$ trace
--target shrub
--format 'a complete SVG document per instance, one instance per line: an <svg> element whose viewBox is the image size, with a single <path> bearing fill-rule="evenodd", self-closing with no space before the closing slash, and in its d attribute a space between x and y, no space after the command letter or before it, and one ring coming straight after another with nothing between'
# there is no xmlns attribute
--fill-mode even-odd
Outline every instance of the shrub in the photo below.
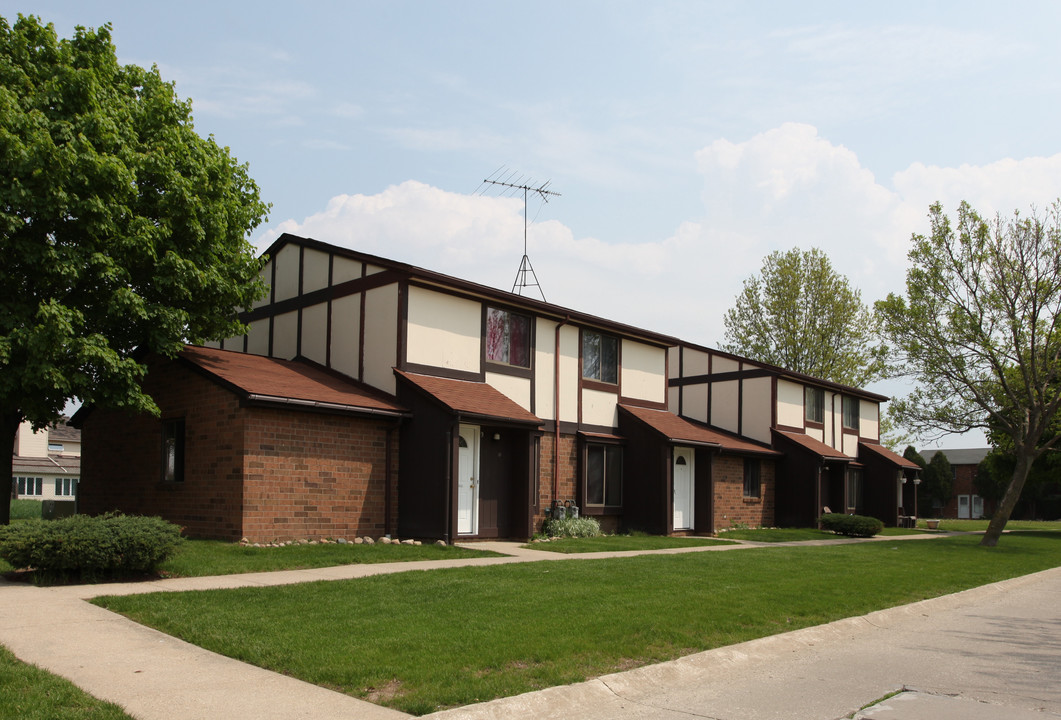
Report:
<svg viewBox="0 0 1061 720"><path fill-rule="evenodd" d="M875 518L857 515L848 515L837 513L821 515L821 525L824 530L851 537L870 537L874 536L883 530L883 523Z"/></svg>
<svg viewBox="0 0 1061 720"><path fill-rule="evenodd" d="M549 537L595 537L601 535L600 523L594 518L584 517L575 518L564 517L566 518L547 519L543 525L543 534Z"/></svg>
<svg viewBox="0 0 1061 720"><path fill-rule="evenodd" d="M33 568L37 583L68 581L91 582L153 571L174 552L183 541L179 527L159 518L108 514L94 517L78 515L51 521L31 520L0 529L0 556L16 568Z"/></svg>

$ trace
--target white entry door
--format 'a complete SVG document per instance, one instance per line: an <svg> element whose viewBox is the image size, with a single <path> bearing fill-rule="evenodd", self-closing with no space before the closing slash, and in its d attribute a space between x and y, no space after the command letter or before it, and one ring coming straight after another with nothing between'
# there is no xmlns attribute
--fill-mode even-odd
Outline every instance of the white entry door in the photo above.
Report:
<svg viewBox="0 0 1061 720"><path fill-rule="evenodd" d="M478 531L478 464L479 428L475 426L461 425L459 431L457 508L457 533L461 535L475 535Z"/></svg>
<svg viewBox="0 0 1061 720"><path fill-rule="evenodd" d="M958 519L970 519L970 495L958 495Z"/></svg>
<svg viewBox="0 0 1061 720"><path fill-rule="evenodd" d="M673 530L687 530L693 528L694 474L694 450L690 448L674 448L673 481Z"/></svg>

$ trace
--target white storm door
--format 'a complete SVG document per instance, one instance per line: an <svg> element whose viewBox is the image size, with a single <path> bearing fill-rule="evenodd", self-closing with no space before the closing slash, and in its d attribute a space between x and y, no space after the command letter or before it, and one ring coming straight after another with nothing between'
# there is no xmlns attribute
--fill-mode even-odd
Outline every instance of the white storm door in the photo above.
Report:
<svg viewBox="0 0 1061 720"><path fill-rule="evenodd" d="M958 519L970 519L970 495L958 495Z"/></svg>
<svg viewBox="0 0 1061 720"><path fill-rule="evenodd" d="M459 431L457 509L457 533L464 535L476 535L478 530L478 450L479 430L477 426L461 425Z"/></svg>
<svg viewBox="0 0 1061 720"><path fill-rule="evenodd" d="M690 448L674 448L673 481L673 530L687 530L693 528L693 499L694 489L693 476L694 450Z"/></svg>
<svg viewBox="0 0 1061 720"><path fill-rule="evenodd" d="M984 516L983 498L978 495L972 495L972 505L971 518L980 518Z"/></svg>

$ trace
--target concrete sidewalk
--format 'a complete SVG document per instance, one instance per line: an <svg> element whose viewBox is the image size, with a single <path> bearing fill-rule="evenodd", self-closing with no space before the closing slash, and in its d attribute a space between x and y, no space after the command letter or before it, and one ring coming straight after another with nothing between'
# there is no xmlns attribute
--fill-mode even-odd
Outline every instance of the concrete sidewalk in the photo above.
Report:
<svg viewBox="0 0 1061 720"><path fill-rule="evenodd" d="M1061 568L949 596L699 654L589 681L434 714L435 718L713 718L717 720L784 718L840 718L895 690L917 688L865 711L864 716L886 720L915 720L992 717L1018 718L1023 713L1061 713ZM95 595L272 585L352 578L409 570L547 560L569 560L579 557L519 548L514 543L477 543L476 547L511 553L506 557L339 567L128 584L41 588L0 581L0 642L24 660L69 679L93 695L116 703L141 720L335 718L400 719L406 715L230 659L143 627L87 603ZM733 546L655 552L725 551Z"/></svg>

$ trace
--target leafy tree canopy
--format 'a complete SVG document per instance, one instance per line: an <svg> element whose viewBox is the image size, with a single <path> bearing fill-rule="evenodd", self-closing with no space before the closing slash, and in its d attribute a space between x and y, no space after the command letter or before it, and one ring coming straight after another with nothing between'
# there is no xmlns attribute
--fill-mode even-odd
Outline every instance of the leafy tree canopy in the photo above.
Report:
<svg viewBox="0 0 1061 720"><path fill-rule="evenodd" d="M1010 442L1016 460L1010 482L981 544L995 545L1022 491L1034 459L1061 441L1057 418L1061 397L1061 203L1055 203L1043 217L1034 213L987 221L966 203L960 205L955 226L937 202L930 210L931 235L914 235L904 295L891 294L876 306L885 334L895 349L899 370L919 382L915 392L893 404L901 424L923 435L964 432L976 428L990 431Z"/></svg>
<svg viewBox="0 0 1061 720"><path fill-rule="evenodd" d="M850 286L848 280L834 270L827 256L819 249L802 252L797 248L786 252L776 251L765 257L760 273L747 279L734 305L724 316L726 331L722 349L791 370L857 388L882 377L885 369L883 348L877 342L871 313L861 300L860 292Z"/></svg>
<svg viewBox="0 0 1061 720"><path fill-rule="evenodd" d="M132 353L137 347L173 356L185 343L236 335L244 331L236 314L263 293L259 263L246 236L263 220L268 210L246 168L211 138L199 137L193 127L190 101L179 99L157 70L118 64L108 25L95 30L78 27L72 39L58 39L52 26L22 15L13 26L0 17L0 231L0 288L0 441L11 449L16 425L26 418L41 426L57 418L70 397L110 407L157 411L153 401L139 390L144 368ZM7 521L7 503L1 503L0 522ZM10 462L0 480L10 482Z"/></svg>
<svg viewBox="0 0 1061 720"><path fill-rule="evenodd" d="M924 507L940 507L946 505L952 494L953 478L953 473L951 464L943 451L939 450L934 453L928 464L924 469L922 481L918 487L919 503Z"/></svg>

